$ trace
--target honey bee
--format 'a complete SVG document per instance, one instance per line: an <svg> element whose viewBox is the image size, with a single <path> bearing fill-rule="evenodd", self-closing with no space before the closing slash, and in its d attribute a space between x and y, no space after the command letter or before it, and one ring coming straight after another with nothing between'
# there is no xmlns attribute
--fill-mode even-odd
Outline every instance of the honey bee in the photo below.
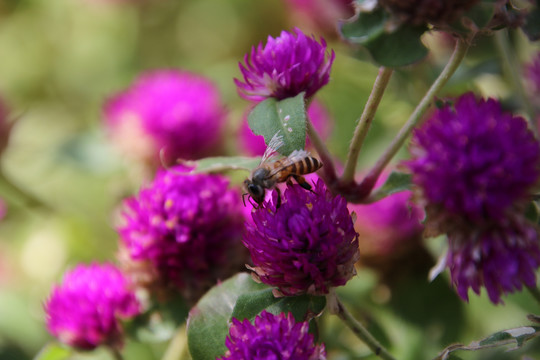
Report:
<svg viewBox="0 0 540 360"><path fill-rule="evenodd" d="M249 194L249 199L255 201L251 204L256 208L260 207L264 200L266 191L276 188L278 192L278 200L276 207L280 207L281 201L280 190L276 186L278 183L287 182L292 178L301 186L307 190L311 190L311 186L302 176L316 171L324 165L317 159L304 150L295 150L289 156L280 158L275 156L278 149L284 144L283 137L277 132L270 141L263 155L260 164L252 172L249 178L243 182L247 192L244 196Z"/></svg>

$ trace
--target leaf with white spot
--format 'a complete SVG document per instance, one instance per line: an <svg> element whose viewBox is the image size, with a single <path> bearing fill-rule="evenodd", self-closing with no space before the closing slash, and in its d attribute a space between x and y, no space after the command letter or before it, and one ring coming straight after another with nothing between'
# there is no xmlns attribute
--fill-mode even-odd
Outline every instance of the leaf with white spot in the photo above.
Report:
<svg viewBox="0 0 540 360"><path fill-rule="evenodd" d="M277 151L282 155L287 156L295 150L305 149L306 127L306 115L304 93L301 93L295 97L285 99L280 101L274 98L270 98L258 104L251 112L248 116L248 122L251 129L255 134L264 136L267 145L278 132L283 138L284 143Z"/></svg>
<svg viewBox="0 0 540 360"><path fill-rule="evenodd" d="M516 345L508 350L514 350L523 346L523 344L527 341L540 336L540 326L525 326L521 327L509 329L497 332L479 341L471 342L469 345L455 344L449 346L445 349L435 358L432 360L447 360L451 358L451 353L459 350L472 351L476 351L489 348L504 346L510 344L514 344Z"/></svg>

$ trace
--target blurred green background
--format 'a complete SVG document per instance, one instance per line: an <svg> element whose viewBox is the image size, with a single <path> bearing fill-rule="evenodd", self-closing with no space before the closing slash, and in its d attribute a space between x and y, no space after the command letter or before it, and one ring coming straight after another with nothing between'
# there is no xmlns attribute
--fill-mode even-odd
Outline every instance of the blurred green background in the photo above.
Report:
<svg viewBox="0 0 540 360"><path fill-rule="evenodd" d="M148 69L179 68L205 75L218 85L229 111L228 154L236 154L235 132L248 103L238 96L232 79L239 76L238 63L253 45L294 26L325 37L337 54L330 83L318 95L336 121L328 146L339 159L344 159L355 123L369 94L378 69L361 50L348 48L333 34L322 34L306 23L298 22L298 18L281 0L157 0L144 2L75 0L0 0L0 95L11 108L10 119L16 120L9 145L1 160L6 178L48 205L49 209L33 209L26 206L17 195L4 186L0 194L7 201L8 213L0 224L0 359L32 359L52 337L45 332L42 305L53 283L59 281L64 270L76 263L114 259L117 242L113 219L122 198L135 192L141 185L142 179L136 168L119 157L108 142L102 127L101 107L107 97L127 87L140 72ZM444 276L430 285L425 275L410 279L394 289L390 300L387 289L378 286L373 273L362 271L341 293L361 318L376 320L373 330L384 342L393 342L392 352L400 359L429 359L451 342L469 343L494 331L526 324L525 314L539 310L528 293L511 295L505 299L506 306L492 306L485 296L472 296L469 304L461 303L448 287L448 280ZM373 163L427 89L451 51L444 42L426 38L435 51L422 64L397 71L384 98L360 158L361 168ZM503 77L493 41L489 39L475 43L465 66L458 72L445 91L454 94L471 89L502 97L512 105L512 93ZM369 352L344 328L331 317L323 317L320 337L329 347L329 359L367 359ZM126 359L159 359L167 345L164 341L151 344L129 341L126 348ZM496 351L477 354L459 354L465 359L519 359L521 353ZM525 62L538 47L530 46L520 33L512 37L519 59ZM73 355L72 359L111 359L106 352L99 350L93 353ZM435 241L430 243L437 253L440 244ZM539 355L528 344L527 353Z"/></svg>

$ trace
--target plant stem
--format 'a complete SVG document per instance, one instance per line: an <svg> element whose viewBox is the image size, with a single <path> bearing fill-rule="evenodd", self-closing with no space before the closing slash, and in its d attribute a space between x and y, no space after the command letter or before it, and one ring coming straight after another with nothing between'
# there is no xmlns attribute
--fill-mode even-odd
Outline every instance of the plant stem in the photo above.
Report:
<svg viewBox="0 0 540 360"><path fill-rule="evenodd" d="M334 185L337 181L337 178L333 161L331 156L326 146L316 130L314 128L310 120L307 118L306 125L306 129L308 136L310 140L317 152L323 164L323 173L324 179L326 184L330 186Z"/></svg>
<svg viewBox="0 0 540 360"><path fill-rule="evenodd" d="M512 87L519 99L523 108L528 116L531 127L537 136L538 134L538 127L535 120L535 111L524 89L521 75L518 70L520 66L516 59L515 52L511 48L509 40L509 35L507 29L503 29L496 32L495 37L496 44L502 59L503 65L503 69L506 73L506 77L511 81Z"/></svg>
<svg viewBox="0 0 540 360"><path fill-rule="evenodd" d="M468 40L458 38L452 55L445 67L420 102L405 124L400 130L389 146L381 156L364 180L360 186L365 185L366 187L373 186L386 166L405 142L411 132L418 124L429 107L433 99L436 95L444 86L457 69L459 65L465 56L469 46Z"/></svg>
<svg viewBox="0 0 540 360"><path fill-rule="evenodd" d="M349 151L346 160L344 172L340 180L344 184L349 183L354 181L354 176L359 153L372 122L385 90L393 72L391 68L382 67L380 68L371 93L367 101L362 114L356 126L353 137L351 141Z"/></svg>
<svg viewBox="0 0 540 360"><path fill-rule="evenodd" d="M170 339L169 344L161 360L173 360L184 359L191 358L187 356L188 349L186 337L186 328L184 324L178 328L174 336Z"/></svg>
<svg viewBox="0 0 540 360"><path fill-rule="evenodd" d="M360 322L354 318L341 302L335 293L332 293L328 295L334 298L329 301L333 303L335 313L355 334L355 335L371 349L375 355L384 360L395 360L393 356L382 346Z"/></svg>
<svg viewBox="0 0 540 360"><path fill-rule="evenodd" d="M527 288L532 296L533 296L538 303L540 303L540 290L536 287L527 287Z"/></svg>

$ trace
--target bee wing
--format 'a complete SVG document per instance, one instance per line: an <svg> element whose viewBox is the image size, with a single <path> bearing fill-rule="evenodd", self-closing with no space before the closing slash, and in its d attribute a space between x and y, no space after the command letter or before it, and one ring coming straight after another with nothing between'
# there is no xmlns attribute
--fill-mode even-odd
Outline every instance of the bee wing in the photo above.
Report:
<svg viewBox="0 0 540 360"><path fill-rule="evenodd" d="M268 161L268 159L275 155L276 154L278 149L284 144L283 137L282 135L279 135L279 130L271 139L268 144L263 155L261 160L261 164Z"/></svg>
<svg viewBox="0 0 540 360"><path fill-rule="evenodd" d="M310 153L302 149L298 149L300 150L294 150L288 157L289 160L293 162L303 159L309 156L311 156Z"/></svg>
<svg viewBox="0 0 540 360"><path fill-rule="evenodd" d="M310 153L302 149L298 149L300 150L295 150L288 156L281 161L279 167L275 168L269 173L267 177L269 178L273 176L279 172L284 168L296 162L300 161L306 157L311 155L310 154Z"/></svg>

